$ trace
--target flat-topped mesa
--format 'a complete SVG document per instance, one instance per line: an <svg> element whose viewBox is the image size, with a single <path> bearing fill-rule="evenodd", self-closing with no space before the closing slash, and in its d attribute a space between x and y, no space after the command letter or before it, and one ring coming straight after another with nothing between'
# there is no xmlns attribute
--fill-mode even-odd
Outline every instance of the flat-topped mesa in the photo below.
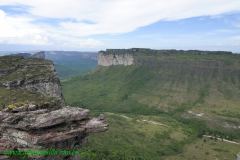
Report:
<svg viewBox="0 0 240 160"><path fill-rule="evenodd" d="M161 62L161 60L169 61L176 60L180 55L180 59L186 55L197 55L201 58L198 60L204 60L204 55L210 55L208 54L215 55L213 54L223 55L227 55L232 54L232 52L220 51L209 51L189 50L156 50L144 48L133 48L131 49L108 49L105 51L100 51L98 55L98 65L103 66L122 65L126 66L131 65L146 65L150 64L151 66L151 63L156 64L156 61Z"/></svg>
<svg viewBox="0 0 240 160"><path fill-rule="evenodd" d="M6 56L0 57L0 128L0 151L17 149L18 150L23 151L27 149L79 149L83 143L85 138L91 133L100 132L107 130L108 126L103 115L95 118L90 117L89 110L76 107L65 106L64 103L60 83L60 81L57 76L52 61L42 59L42 53L40 57L34 58L19 56ZM74 159L73 157L56 156L54 159ZM0 159L9 160L13 158L0 154ZM33 157L36 159L53 159L52 157L39 156L39 158Z"/></svg>
<svg viewBox="0 0 240 160"><path fill-rule="evenodd" d="M98 65L103 66L119 65L123 65L127 66L128 65L133 65L134 63L134 59L132 53L127 50L121 50L116 49L112 50L109 49L105 51L100 51L98 55Z"/></svg>

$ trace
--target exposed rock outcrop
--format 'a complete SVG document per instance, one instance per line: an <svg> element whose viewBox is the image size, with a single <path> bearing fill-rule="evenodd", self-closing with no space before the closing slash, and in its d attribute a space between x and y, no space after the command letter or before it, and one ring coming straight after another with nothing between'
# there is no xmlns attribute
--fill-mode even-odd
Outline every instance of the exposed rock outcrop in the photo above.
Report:
<svg viewBox="0 0 240 160"><path fill-rule="evenodd" d="M119 50L116 50L116 52L112 50L108 50L105 52L103 51L99 52L98 59L98 65L103 66L121 65L125 65L125 66L134 64L134 59L132 54L127 52L123 53L125 54L119 54L117 51Z"/></svg>
<svg viewBox="0 0 240 160"><path fill-rule="evenodd" d="M89 110L75 107L65 107L53 106L52 108L48 108L39 106L38 107L29 104L21 109L0 111L1 118L0 119L1 121L0 126L2 134L2 141L5 140L5 143L0 143L0 148L7 147L8 144L10 147L25 148L54 148L69 149L81 144L83 139L90 133L95 132L105 131L107 129L107 125L105 121L103 116L96 118L90 118L89 114Z"/></svg>
<svg viewBox="0 0 240 160"><path fill-rule="evenodd" d="M158 65L158 66L163 64L164 63L171 63L173 59L172 60L171 55L182 54L193 54L197 55L202 54L202 55L207 54L232 54L232 52L218 51L208 51L190 50L184 51L186 50L155 50L144 48L133 48L131 49L108 49L105 51L100 51L98 55L98 65L102 66L123 65L127 66L130 65ZM204 63L210 64L214 63L214 61L205 61ZM166 57L154 57L157 56L161 56L161 55ZM185 63L184 61L180 61L180 63ZM213 65L217 65L219 64L215 64ZM154 59L157 58L159 59ZM162 60L164 61L159 61ZM159 62L161 63L156 63Z"/></svg>
<svg viewBox="0 0 240 160"><path fill-rule="evenodd" d="M9 150L13 150L26 151L26 149L79 149L89 133L101 132L106 130L108 126L103 115L95 118L90 117L89 110L76 107L65 106L64 103L61 90L60 82L57 76L52 62L47 60L36 58L25 58L21 56L7 56L3 57L0 57L0 92L5 92L3 99L14 95L15 97L12 105L11 103L2 107L0 102L0 151ZM52 157L39 155L38 157L30 157L27 159L50 159L80 159L79 157L67 156L60 156ZM51 97L51 103L47 102L38 102L36 97L35 103L31 103L32 99L30 98L32 94L36 96L40 95L47 98ZM26 95L25 91L29 92L29 102L22 103L22 92ZM14 159L12 158L0 153L0 159Z"/></svg>
<svg viewBox="0 0 240 160"><path fill-rule="evenodd" d="M48 60L31 58L26 58L19 56L3 56L5 57L0 57L0 61L2 65L1 69L0 70L0 86L10 89L15 89L17 88L26 89L32 92L38 92L46 96L55 97L62 101L63 103L63 98L61 90L60 82L59 78L58 78L52 62Z"/></svg>

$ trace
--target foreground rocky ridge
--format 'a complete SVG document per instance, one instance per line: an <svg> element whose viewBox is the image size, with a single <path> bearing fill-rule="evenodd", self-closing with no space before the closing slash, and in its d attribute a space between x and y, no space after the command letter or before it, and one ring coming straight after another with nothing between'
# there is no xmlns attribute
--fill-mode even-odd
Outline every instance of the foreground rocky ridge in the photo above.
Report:
<svg viewBox="0 0 240 160"><path fill-rule="evenodd" d="M0 150L19 149L17 150L36 149L47 149L51 148L58 149L79 149L84 139L90 133L101 132L107 130L107 124L103 116L100 116L96 118L90 118L89 114L89 110L75 107L58 107L56 106L51 108L42 106L41 107L33 105L26 105L19 109L0 111L0 125L1 133L0 146Z"/></svg>
<svg viewBox="0 0 240 160"><path fill-rule="evenodd" d="M38 92L45 96L55 97L59 99L59 100L63 100L60 84L60 82L55 71L53 63L51 61L37 58L25 58L22 56L3 56L5 57L0 57L0 87L2 87L10 89L14 89L18 88L22 89L26 89L32 92Z"/></svg>
<svg viewBox="0 0 240 160"><path fill-rule="evenodd" d="M102 115L96 118L91 118L89 115L89 110L76 107L65 106L61 90L60 82L57 76L52 62L38 57L36 58L27 58L19 55L17 56L8 56L0 57L0 94L1 99L0 116L0 151L16 149L16 150L37 149L47 149L51 148L58 149L78 149L81 145L89 133L101 132L107 130L107 123ZM0 159L10 159L12 158L0 154ZM54 157L54 159L63 159L67 157ZM47 159L50 157L44 157L40 156L39 159ZM32 97L37 97L36 99L30 98ZM74 157L68 157L69 160ZM42 97L40 102L39 97ZM24 92L24 98L22 96Z"/></svg>

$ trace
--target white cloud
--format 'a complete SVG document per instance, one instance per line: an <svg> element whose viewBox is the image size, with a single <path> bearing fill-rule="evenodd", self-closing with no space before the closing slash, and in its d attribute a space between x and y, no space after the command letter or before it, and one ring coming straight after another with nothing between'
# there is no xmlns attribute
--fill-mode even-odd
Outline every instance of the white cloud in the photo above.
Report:
<svg viewBox="0 0 240 160"><path fill-rule="evenodd" d="M12 44L10 43L27 44L42 44L47 43L47 39L48 38L44 37L45 31L35 25L30 23L31 21L31 19L26 17L13 17L7 16L4 12L0 10L0 42L3 43L7 43Z"/></svg>
<svg viewBox="0 0 240 160"><path fill-rule="evenodd" d="M114 34L130 32L135 30L140 27L149 25L162 20L175 20L199 16L213 16L229 12L238 11L240 10L240 0L156 0L59 0L7 0L1 0L0 5L20 5L18 4L26 5L31 7L29 17L24 17L20 16L14 17L7 15L2 11L0 13L0 41L14 42L14 38L18 44L19 41L28 43L29 40L31 44L55 44L64 43L64 45L75 46L81 46L92 47L102 45L102 43L94 39L84 38L86 37L99 34ZM42 25L32 23L33 20L40 17L64 19L73 19L77 22L62 21L59 26L53 26L48 24ZM86 21L94 22L92 23L83 23ZM22 41L20 40L26 38L27 39Z"/></svg>

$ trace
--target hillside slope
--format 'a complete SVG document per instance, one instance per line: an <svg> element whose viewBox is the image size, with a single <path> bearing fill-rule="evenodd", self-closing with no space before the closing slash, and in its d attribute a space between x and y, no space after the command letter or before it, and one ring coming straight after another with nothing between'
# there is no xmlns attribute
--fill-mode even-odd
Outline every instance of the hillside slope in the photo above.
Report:
<svg viewBox="0 0 240 160"><path fill-rule="evenodd" d="M200 135L207 134L216 135L239 141L240 129L240 70L240 55L224 52L188 51L162 50L162 51L143 49L133 49L129 50L109 50L100 53L107 57L104 58L104 66L100 66L92 73L82 77L77 77L63 83L64 95L67 103L81 105L84 107L89 108L98 112L111 112L119 114L123 114L153 116L166 116L183 124L180 125L186 125L194 130ZM133 56L134 60L133 64L124 64L127 60L122 59L124 53ZM120 56L121 61L118 61ZM114 134L114 132L108 134Z"/></svg>
<svg viewBox="0 0 240 160"><path fill-rule="evenodd" d="M240 112L239 108L240 100L240 55L215 53L209 54L185 53L156 53L140 53L135 56L135 65L127 66L123 67L122 65L106 67L100 67L93 73L82 77L74 78L70 81L65 83L65 96L68 101L72 103L78 103L101 110L114 110L122 112L127 112L134 109L134 105L130 105L131 103L138 104L135 111L140 112L139 108L147 109L171 113L171 112L186 111L199 112L219 116L223 116L235 118L240 118ZM73 93L68 93L69 90Z"/></svg>

